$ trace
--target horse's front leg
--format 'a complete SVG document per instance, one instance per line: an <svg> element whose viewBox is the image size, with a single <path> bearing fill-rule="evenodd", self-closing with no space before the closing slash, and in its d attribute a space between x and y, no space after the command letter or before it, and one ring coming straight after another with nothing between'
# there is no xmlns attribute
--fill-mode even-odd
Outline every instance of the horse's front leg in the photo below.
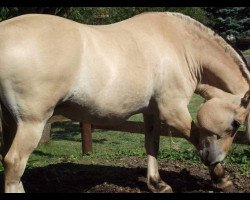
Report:
<svg viewBox="0 0 250 200"><path fill-rule="evenodd" d="M159 105L159 109L161 118L170 126L174 128L183 134L184 137L196 147L196 149L199 149L199 134L202 134L199 129L192 120L191 116L185 103L176 100L174 103L170 104L172 106L170 107L168 106L169 104L165 104L163 100ZM225 175L223 166L219 163L215 166L209 166L209 170L211 178L215 186L219 189L225 189L232 185L232 183L229 179L228 176Z"/></svg>
<svg viewBox="0 0 250 200"><path fill-rule="evenodd" d="M145 135L145 145L147 156L147 184L149 189L153 192L172 192L172 188L168 185L161 179L159 174L158 167L157 156L159 148L160 121L158 115L150 115L144 114L143 117L144 117L145 129L146 130Z"/></svg>

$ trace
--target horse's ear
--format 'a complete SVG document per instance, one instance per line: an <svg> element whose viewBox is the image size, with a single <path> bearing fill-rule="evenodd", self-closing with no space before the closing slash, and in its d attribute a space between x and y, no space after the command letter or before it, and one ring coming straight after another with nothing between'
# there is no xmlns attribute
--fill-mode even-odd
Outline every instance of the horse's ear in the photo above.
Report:
<svg viewBox="0 0 250 200"><path fill-rule="evenodd" d="M242 99L241 98L241 103L239 107L235 110L236 115L235 116L235 120L239 122L241 124L243 124L248 116L250 112L250 105L249 107L250 99L250 89L249 92L248 90Z"/></svg>
<svg viewBox="0 0 250 200"><path fill-rule="evenodd" d="M250 101L250 90L248 90L244 96L241 101L241 105L246 108L248 105Z"/></svg>

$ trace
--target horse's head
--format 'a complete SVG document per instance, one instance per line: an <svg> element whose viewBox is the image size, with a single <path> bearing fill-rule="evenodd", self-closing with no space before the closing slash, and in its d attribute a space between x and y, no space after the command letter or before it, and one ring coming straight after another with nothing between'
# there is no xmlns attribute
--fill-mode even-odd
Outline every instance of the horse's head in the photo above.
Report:
<svg viewBox="0 0 250 200"><path fill-rule="evenodd" d="M197 117L198 122L200 127L200 132L198 148L201 157L203 162L207 165L212 165L222 161L226 156L229 150L234 138L237 131L241 124L243 124L246 118L250 111L250 109L248 105L250 100L250 90L245 95L240 101L236 102L224 100L216 98L211 99L204 103L198 112Z"/></svg>

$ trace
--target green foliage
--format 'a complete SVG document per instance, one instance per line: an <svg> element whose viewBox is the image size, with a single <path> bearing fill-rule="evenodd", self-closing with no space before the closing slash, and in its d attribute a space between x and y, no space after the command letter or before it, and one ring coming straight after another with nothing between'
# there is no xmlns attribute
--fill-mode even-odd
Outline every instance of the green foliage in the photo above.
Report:
<svg viewBox="0 0 250 200"><path fill-rule="evenodd" d="M239 168L242 174L249 175L250 173L249 169L250 165L250 150L246 148L244 148L244 145L234 144L233 143L231 150L230 150L228 155L224 161L226 163L237 163L238 166L240 166Z"/></svg>
<svg viewBox="0 0 250 200"><path fill-rule="evenodd" d="M188 161L196 162L199 161L200 163L200 159L195 149L189 142L184 139L182 139L172 138L172 142L170 139L171 138L166 138L166 140L164 142L164 148L161 148L159 152L159 156L157 156L161 159L171 160ZM164 140L162 137L161 140ZM163 142L162 145L163 147Z"/></svg>
<svg viewBox="0 0 250 200"><path fill-rule="evenodd" d="M250 29L249 31L250 23L250 7L226 7L222 8L218 7L206 7L205 10L207 11L208 15L212 20L210 21L210 25L216 30L220 33L225 36L228 35L233 35L237 37L249 37L250 35Z"/></svg>
<svg viewBox="0 0 250 200"><path fill-rule="evenodd" d="M196 123L196 114L201 104L202 104L204 100L201 96L194 94L190 102L189 103L188 108L192 118Z"/></svg>
<svg viewBox="0 0 250 200"><path fill-rule="evenodd" d="M250 56L250 49L246 50L243 52L243 55L248 56Z"/></svg>
<svg viewBox="0 0 250 200"><path fill-rule="evenodd" d="M208 18L205 10L199 7L171 7L167 8L167 11L175 12L179 12L189 16L193 18L206 25L211 22L210 21L209 18Z"/></svg>
<svg viewBox="0 0 250 200"><path fill-rule="evenodd" d="M113 23L118 22L144 12L164 12L168 11L173 12L179 12L188 15L206 25L210 26L217 31L222 34L226 35L233 34L236 36L250 36L250 29L249 31L250 24L250 7L227 7L223 8L213 7L0 7L0 21L14 17L20 15L30 13L42 13L62 16L76 21L81 23L92 24L109 24Z"/></svg>
<svg viewBox="0 0 250 200"><path fill-rule="evenodd" d="M7 8L5 7L0 7L0 21L4 20L8 18L9 12Z"/></svg>
<svg viewBox="0 0 250 200"><path fill-rule="evenodd" d="M208 19L204 10L200 8L196 7L78 7L71 10L73 11L68 15L64 17L66 17L79 22L89 24L108 24L117 22L131 17L138 14L145 12L163 12L167 11L176 12L180 12L184 14L188 15L206 24L208 21Z"/></svg>
<svg viewBox="0 0 250 200"><path fill-rule="evenodd" d="M44 14L48 14L61 16L65 15L71 11L71 7L0 7L0 21L4 20L21 15L26 14L33 13Z"/></svg>
<svg viewBox="0 0 250 200"><path fill-rule="evenodd" d="M30 13L42 13L63 16L70 19L74 20L78 22L89 24L108 24L118 22L144 12L166 12L164 11L180 12L190 16L205 24L208 22L205 11L201 8L197 7L0 7L0 21L3 20L20 15Z"/></svg>

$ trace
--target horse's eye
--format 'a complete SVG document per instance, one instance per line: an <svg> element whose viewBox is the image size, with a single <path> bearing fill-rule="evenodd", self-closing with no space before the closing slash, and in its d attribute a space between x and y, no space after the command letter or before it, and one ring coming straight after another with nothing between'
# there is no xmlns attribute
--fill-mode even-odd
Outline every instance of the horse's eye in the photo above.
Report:
<svg viewBox="0 0 250 200"><path fill-rule="evenodd" d="M218 140L222 138L222 137L216 134L216 139Z"/></svg>
<svg viewBox="0 0 250 200"><path fill-rule="evenodd" d="M239 122L235 120L233 120L232 124L233 128L238 129L240 126L241 125L240 122Z"/></svg>

